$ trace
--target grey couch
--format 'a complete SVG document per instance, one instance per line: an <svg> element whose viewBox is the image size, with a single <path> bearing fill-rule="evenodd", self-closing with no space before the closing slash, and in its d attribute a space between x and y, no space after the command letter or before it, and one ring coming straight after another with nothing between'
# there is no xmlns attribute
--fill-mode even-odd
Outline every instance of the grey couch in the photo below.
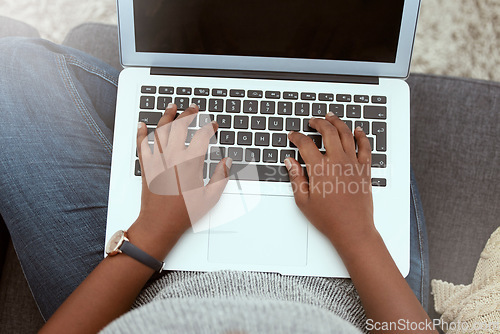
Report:
<svg viewBox="0 0 500 334"><path fill-rule="evenodd" d="M421 194L428 229L430 253L430 277L465 284L470 283L481 251L490 234L499 226L500 205L500 145L497 137L500 133L500 83L416 74L412 74L408 80L411 87L411 159ZM3 222L0 222L0 333L29 333L41 328L43 322L31 295ZM82 50L107 62L115 67L120 68L118 60L117 30L115 26L96 24L85 24L70 31L63 44ZM36 31L24 29L26 35L38 36ZM430 315L434 318L438 316L430 303Z"/></svg>

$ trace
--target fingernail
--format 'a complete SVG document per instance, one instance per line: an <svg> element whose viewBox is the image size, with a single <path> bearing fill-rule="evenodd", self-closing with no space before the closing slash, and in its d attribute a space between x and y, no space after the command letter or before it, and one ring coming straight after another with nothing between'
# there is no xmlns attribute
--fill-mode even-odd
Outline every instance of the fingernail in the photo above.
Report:
<svg viewBox="0 0 500 334"><path fill-rule="evenodd" d="M291 131L288 133L288 137L290 137L294 132L295 131Z"/></svg>
<svg viewBox="0 0 500 334"><path fill-rule="evenodd" d="M193 108L197 108L199 107L195 104L193 103L189 105L191 106L189 107Z"/></svg>
<svg viewBox="0 0 500 334"><path fill-rule="evenodd" d="M143 125L143 123L142 122L138 122L138 129L141 129Z"/></svg>
<svg viewBox="0 0 500 334"><path fill-rule="evenodd" d="M212 120L211 123L211 124L216 125L214 124L218 124L216 120Z"/></svg>
<svg viewBox="0 0 500 334"><path fill-rule="evenodd" d="M167 108L172 108L176 105L173 103L169 103L167 106Z"/></svg>
<svg viewBox="0 0 500 334"><path fill-rule="evenodd" d="M285 167L286 167L289 172L292 166L292 164L289 158L286 158L284 161Z"/></svg>
<svg viewBox="0 0 500 334"><path fill-rule="evenodd" d="M331 117L335 115L331 112L329 112L325 115L329 117Z"/></svg>
<svg viewBox="0 0 500 334"><path fill-rule="evenodd" d="M355 130L358 131L363 131L363 129L359 126L357 126Z"/></svg>
<svg viewBox="0 0 500 334"><path fill-rule="evenodd" d="M231 168L232 164L232 158L228 158L230 157L226 158L226 159L225 163L228 170Z"/></svg>

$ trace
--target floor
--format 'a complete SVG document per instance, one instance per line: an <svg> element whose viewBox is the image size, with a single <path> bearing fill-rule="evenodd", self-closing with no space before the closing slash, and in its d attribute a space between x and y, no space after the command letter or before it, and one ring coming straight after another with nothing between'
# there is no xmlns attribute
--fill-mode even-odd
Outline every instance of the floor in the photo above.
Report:
<svg viewBox="0 0 500 334"><path fill-rule="evenodd" d="M500 81L500 0L423 0L412 62L412 71L416 72L475 78ZM56 42L61 42L69 29L84 22L98 22L116 24L116 0L88 0L84 1L70 0L0 0L0 15L12 17L29 23L37 28L43 37Z"/></svg>

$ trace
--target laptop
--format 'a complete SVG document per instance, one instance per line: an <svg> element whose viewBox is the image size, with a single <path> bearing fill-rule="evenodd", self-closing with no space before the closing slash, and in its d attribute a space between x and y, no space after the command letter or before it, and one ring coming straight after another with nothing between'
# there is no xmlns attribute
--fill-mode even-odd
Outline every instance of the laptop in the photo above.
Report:
<svg viewBox="0 0 500 334"><path fill-rule="evenodd" d="M410 243L410 105L409 88L405 81L408 75L420 3L416 0L345 1L341 0L288 0L218 1L118 0L120 58L124 69L119 76L106 234L106 243L116 230L126 229L135 221L140 211L141 173L136 150L137 121L145 122L154 141L154 130L168 103L175 103L180 112L195 102L201 110L189 129L186 146L197 129L213 120L219 123L219 133L211 140L203 171L205 182L209 179L215 165L226 155L234 159L230 179L219 202L199 223L202 228L188 230L166 258L164 269L190 271L236 270L274 272L289 275L334 277L350 277L336 251L326 238L311 225L296 206L283 161L288 156L301 160L296 147L288 141L286 135L290 130L299 131L311 137L320 150L324 150L321 136L306 124L311 117L324 117L329 110L340 117L352 129L361 125L372 143L372 182L375 224L401 273L405 276L409 273Z"/></svg>

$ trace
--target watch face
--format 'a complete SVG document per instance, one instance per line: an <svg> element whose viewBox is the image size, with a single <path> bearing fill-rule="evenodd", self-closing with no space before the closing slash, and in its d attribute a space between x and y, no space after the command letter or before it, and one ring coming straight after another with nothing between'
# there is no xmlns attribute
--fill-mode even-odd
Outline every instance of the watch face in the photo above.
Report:
<svg viewBox="0 0 500 334"><path fill-rule="evenodd" d="M111 237L106 246L106 254L111 255L115 255L119 253L119 249L118 249L122 244L124 237L124 231L120 230L121 231L118 231Z"/></svg>

